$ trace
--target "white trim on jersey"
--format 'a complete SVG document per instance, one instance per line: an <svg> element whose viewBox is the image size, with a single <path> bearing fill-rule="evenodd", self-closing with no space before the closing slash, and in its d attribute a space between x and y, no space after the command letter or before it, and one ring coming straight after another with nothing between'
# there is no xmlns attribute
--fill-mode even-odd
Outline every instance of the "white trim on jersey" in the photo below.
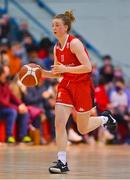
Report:
<svg viewBox="0 0 130 180"><path fill-rule="evenodd" d="M63 51L65 47L69 37L69 33L66 38L65 42L62 48L59 47L60 50Z"/></svg>

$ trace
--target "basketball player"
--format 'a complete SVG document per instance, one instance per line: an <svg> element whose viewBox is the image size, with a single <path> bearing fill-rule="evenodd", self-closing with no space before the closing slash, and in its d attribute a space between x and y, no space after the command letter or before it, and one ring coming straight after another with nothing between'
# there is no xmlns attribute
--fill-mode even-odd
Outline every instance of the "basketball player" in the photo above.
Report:
<svg viewBox="0 0 130 180"><path fill-rule="evenodd" d="M94 105L93 100L94 96L93 92L94 92L92 79L91 75L92 67L88 53L84 47L81 41L75 37L69 34L70 28L71 30L71 25L75 18L73 15L72 11L67 11L63 14L59 14L54 17L52 23L52 28L54 34L58 40L54 48L54 64L51 71L45 71L43 68L43 76L48 77L59 77L63 76L63 80L59 83L56 101L55 110L55 120L56 136L56 140L58 148L58 154L57 152L58 159L56 163L49 168L50 173L64 173L70 170L69 169L67 164L66 149L67 142L66 125L67 121L72 111L72 108L76 108L75 109L77 116L76 120L78 129L81 134L85 134L90 132L94 130L100 126L104 126L108 128L116 128L116 120L114 119L109 111L102 112L102 116L96 117L90 117L90 112Z"/></svg>

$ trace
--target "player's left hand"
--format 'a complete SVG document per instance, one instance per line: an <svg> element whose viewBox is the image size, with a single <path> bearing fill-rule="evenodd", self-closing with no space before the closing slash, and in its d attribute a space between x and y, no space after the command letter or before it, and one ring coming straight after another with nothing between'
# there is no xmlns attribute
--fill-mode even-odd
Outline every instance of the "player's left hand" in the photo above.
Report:
<svg viewBox="0 0 130 180"><path fill-rule="evenodd" d="M67 66L66 66L62 64L58 65L54 65L50 67L52 67L52 72L55 74L59 73L63 73L67 72Z"/></svg>

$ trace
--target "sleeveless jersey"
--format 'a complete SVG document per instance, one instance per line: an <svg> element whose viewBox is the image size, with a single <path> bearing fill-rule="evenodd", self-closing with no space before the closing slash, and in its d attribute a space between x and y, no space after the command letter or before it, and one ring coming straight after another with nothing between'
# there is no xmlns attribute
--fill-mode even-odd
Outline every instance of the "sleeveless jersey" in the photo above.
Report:
<svg viewBox="0 0 130 180"><path fill-rule="evenodd" d="M61 50L59 42L56 43L56 48L55 46L56 52L55 50L56 54L57 61L64 65L69 66L77 66L81 65L80 61L78 59L75 54L71 52L70 46L70 42L74 39L77 38L71 35L68 35L68 37L62 49ZM78 81L89 80L91 76L91 72L89 73L76 74L72 73L63 73L63 79L69 81L67 80L72 81ZM86 49L84 48L85 51L89 59L90 59L88 53Z"/></svg>

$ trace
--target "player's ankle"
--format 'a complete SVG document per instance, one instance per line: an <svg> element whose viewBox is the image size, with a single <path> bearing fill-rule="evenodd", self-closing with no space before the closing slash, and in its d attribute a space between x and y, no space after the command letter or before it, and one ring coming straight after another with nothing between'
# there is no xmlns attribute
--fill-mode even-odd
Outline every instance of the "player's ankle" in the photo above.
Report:
<svg viewBox="0 0 130 180"><path fill-rule="evenodd" d="M107 123L108 119L108 117L104 116L100 116L101 120L101 126L102 126Z"/></svg>
<svg viewBox="0 0 130 180"><path fill-rule="evenodd" d="M67 160L66 159L66 151L60 151L57 153L58 159L59 160L62 162L64 163L62 164L66 164Z"/></svg>

